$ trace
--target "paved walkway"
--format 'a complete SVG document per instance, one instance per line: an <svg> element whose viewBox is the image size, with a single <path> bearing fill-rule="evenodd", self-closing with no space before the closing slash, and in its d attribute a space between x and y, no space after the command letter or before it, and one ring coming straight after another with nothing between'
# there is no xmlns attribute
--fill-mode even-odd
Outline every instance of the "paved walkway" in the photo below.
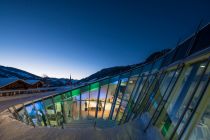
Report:
<svg viewBox="0 0 210 140"><path fill-rule="evenodd" d="M50 92L40 93L35 94L21 95L6 97L1 97L0 100L0 139L3 140L51 140L49 139L56 140L70 140L68 139L75 140L159 140L160 136L154 128L150 128L145 134L142 129L143 124L140 119L126 124L110 128L103 129L91 128L65 128L67 129L56 128L38 127L34 128L21 122L16 120L9 112L10 111L6 110L9 106L40 98L54 94L60 93L65 91L67 89L58 89L60 90Z"/></svg>
<svg viewBox="0 0 210 140"><path fill-rule="evenodd" d="M10 112L2 112L0 118L0 138L3 140L35 140L33 139L40 140L72 140L154 140L157 138L153 137L152 139L148 137L151 136L151 133L144 133L142 130L141 125L142 127L141 122L137 120L133 122L125 124L126 125L117 126L113 128L102 129L88 128L72 128L64 129L56 128L36 127L34 128L30 126L24 124L12 118L12 116L8 113Z"/></svg>
<svg viewBox="0 0 210 140"><path fill-rule="evenodd" d="M55 94L61 93L68 90L67 88L58 88L57 90L48 92L35 93L29 94L24 94L12 96L8 96L0 97L0 112L1 112L11 106L14 105L21 103L22 103L33 100L47 96Z"/></svg>

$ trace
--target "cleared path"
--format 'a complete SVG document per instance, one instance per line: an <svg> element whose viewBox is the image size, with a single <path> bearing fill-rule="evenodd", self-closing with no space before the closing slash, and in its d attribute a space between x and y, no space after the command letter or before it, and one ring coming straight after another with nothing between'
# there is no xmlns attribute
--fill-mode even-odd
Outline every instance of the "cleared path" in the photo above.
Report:
<svg viewBox="0 0 210 140"><path fill-rule="evenodd" d="M68 139L75 140L159 140L160 136L154 128L150 128L145 134L142 129L143 124L141 119L139 119L120 126L114 126L104 129L99 128L104 125L105 121L100 121L96 124L96 128L92 127L81 127L81 124L75 123L64 126L66 129L57 128L37 127L33 128L33 127L25 124L13 118L13 117L6 109L10 106L21 103L33 100L47 96L64 92L69 89L63 88L55 91L40 93L23 95L4 97L0 97L0 139L5 140L32 140L36 139L43 140L51 140L49 139L58 140L70 140ZM109 124L109 125L113 125L113 122ZM79 127L71 127L74 125Z"/></svg>
<svg viewBox="0 0 210 140"><path fill-rule="evenodd" d="M46 92L35 93L29 94L24 94L12 96L8 96L0 97L0 112L4 111L4 110L13 105L15 105L21 103L22 103L33 100L47 96L60 93L64 92L70 89L66 88L58 88L54 91Z"/></svg>

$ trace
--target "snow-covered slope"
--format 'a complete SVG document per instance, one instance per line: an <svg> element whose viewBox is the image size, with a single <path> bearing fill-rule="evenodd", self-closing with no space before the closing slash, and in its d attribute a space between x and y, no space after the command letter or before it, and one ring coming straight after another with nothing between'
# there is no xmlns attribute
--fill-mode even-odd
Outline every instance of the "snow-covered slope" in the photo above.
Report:
<svg viewBox="0 0 210 140"><path fill-rule="evenodd" d="M3 66L0 65L0 78L9 78L13 77L13 78L28 79L39 79L42 78L38 76L22 70L11 67L7 67Z"/></svg>
<svg viewBox="0 0 210 140"><path fill-rule="evenodd" d="M63 78L58 78L44 77L40 77L36 75L30 73L23 70L17 69L17 68L1 66L0 64L0 78L12 78L12 79L16 78L26 80L40 80L44 82L47 86L64 86L68 85L69 81L69 79ZM77 82L77 80L72 79L72 83L73 83Z"/></svg>

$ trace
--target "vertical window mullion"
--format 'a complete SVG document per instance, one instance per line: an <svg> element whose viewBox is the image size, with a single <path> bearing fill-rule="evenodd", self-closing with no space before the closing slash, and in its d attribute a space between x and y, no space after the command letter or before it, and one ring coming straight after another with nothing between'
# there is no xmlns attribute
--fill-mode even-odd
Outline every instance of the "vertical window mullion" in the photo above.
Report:
<svg viewBox="0 0 210 140"><path fill-rule="evenodd" d="M105 98L103 110L102 115L102 120L104 116L104 114L106 103L107 98L110 84L111 80L111 78L109 78L108 85L106 93L106 97Z"/></svg>
<svg viewBox="0 0 210 140"><path fill-rule="evenodd" d="M90 101L90 95L91 85L89 83L88 89L89 87L88 92L88 117L86 118L90 118L89 113Z"/></svg>
<svg viewBox="0 0 210 140"><path fill-rule="evenodd" d="M182 71L184 67L184 65L180 65L181 69L180 73L179 74L171 88L168 95L166 95L166 94L168 90L168 87L170 86L168 86L164 96L162 97L162 101L161 100L160 103L161 106L161 103L163 100L163 104L159 112L158 111L159 108L157 108L155 113L154 114L155 116L157 112L158 113L157 116L153 122L153 125L155 125L160 115L164 108L166 103L167 103L168 100L171 95L172 91L173 91L178 80L181 75L182 75L183 71ZM165 98L164 100L165 96L167 96L166 99ZM179 67L178 65L177 70Z"/></svg>
<svg viewBox="0 0 210 140"><path fill-rule="evenodd" d="M139 79L140 80L141 77L141 74L138 75L138 77L134 87L131 94L129 100L128 100L128 104L126 105L126 107L125 107L125 111L123 112L123 114L119 124L123 123L121 122L122 120L125 116L124 115L125 115L125 112L127 112L128 109L128 107L130 103L132 98L132 95L135 98L135 95L137 95L134 93L134 91L136 87L136 94L140 85L141 85L141 81L139 81L140 83L137 85ZM137 87L136 86L137 86ZM134 95L134 96L133 95ZM128 114L127 115L128 115ZM127 116L126 116L127 117Z"/></svg>
<svg viewBox="0 0 210 140"><path fill-rule="evenodd" d="M46 115L47 120L49 124L49 126L51 126L48 116L47 109L46 111L46 107L43 101L43 97L41 100L41 101L43 105Z"/></svg>
<svg viewBox="0 0 210 140"><path fill-rule="evenodd" d="M140 80L136 90L136 93L132 93L134 94L133 99L140 97L139 96L140 93L138 92L140 87L143 83L141 82L144 82L144 78L140 73L139 75L139 80ZM130 110L131 108L130 112L128 109L127 115L125 119L125 121L126 123L129 119L130 114L133 107L134 105L135 107L135 102L133 103L131 103ZM135 101L137 102L138 99ZM138 93L139 93L139 94L138 95ZM130 98L130 100L131 100L131 99ZM128 106L127 105L127 107L128 107Z"/></svg>
<svg viewBox="0 0 210 140"><path fill-rule="evenodd" d="M158 86L154 94L154 98L156 95L159 89L160 89L160 87L166 75L165 71L164 73L162 73L163 75L160 76L161 80L159 82L157 81L157 83L158 85L157 85ZM151 102L149 102L149 99L147 100L147 103L146 103L146 108L144 109L144 112L148 111L149 108L152 103L152 101ZM153 100L153 99L152 100Z"/></svg>
<svg viewBox="0 0 210 140"><path fill-rule="evenodd" d="M16 114L19 121L21 121L21 118L19 114L18 113L17 108L16 110L15 106L12 106L12 107L14 110L15 114Z"/></svg>
<svg viewBox="0 0 210 140"><path fill-rule="evenodd" d="M37 113L39 112L37 110L35 106L34 101L32 102L32 104L31 104L35 110L36 112L37 123L38 125L41 126L41 125L39 125L39 122L42 122L40 121ZM39 122L38 122L39 121Z"/></svg>
<svg viewBox="0 0 210 140"><path fill-rule="evenodd" d="M55 103L53 98L55 97L53 95L51 98L53 104L53 108L55 112L56 120L57 124L59 125L57 113L55 106Z"/></svg>
<svg viewBox="0 0 210 140"><path fill-rule="evenodd" d="M194 89L193 90L192 95L191 95L189 100L186 106L186 107L182 113L179 120L178 121L173 131L173 132L170 137L172 139L174 137L175 133L177 130L182 120L182 119L184 116L186 112L187 111L190 104L199 86L201 81L202 81L202 79L207 69L209 62L208 60L208 63L207 63L205 68L202 72L199 80L196 84Z"/></svg>
<svg viewBox="0 0 210 140"><path fill-rule="evenodd" d="M198 107L201 101L202 100L205 93L210 83L210 77L209 77L207 82L201 93L202 93L198 100L197 104L196 104L194 109L193 109L191 114L186 123L181 131L180 136L179 134L179 139L181 139L181 138L189 125L192 119L195 114Z"/></svg>
<svg viewBox="0 0 210 140"><path fill-rule="evenodd" d="M161 83L164 77L165 76L163 72L160 74L160 77L158 77L158 75L155 78L159 78L159 79L157 79L157 83L156 82L154 86L155 86L153 90L156 90L154 91L156 93L158 91L159 87L160 86L159 83ZM145 102L147 102L145 103L145 108L142 111L139 111L140 117L142 114L146 110L147 104L149 104L149 98L148 99L146 99L146 94L145 94L145 98L144 99L145 99ZM153 83L151 83L150 89ZM148 93L149 92L149 90L151 90L149 89L148 91L147 94L150 94ZM160 80L160 82L158 82L158 80ZM141 104L143 103L144 100L142 102ZM151 96L151 95L148 95L148 96ZM154 83L155 81L153 81ZM155 80L155 79L154 80ZM157 86L158 86L158 87ZM157 89L156 89L157 88Z"/></svg>
<svg viewBox="0 0 210 140"><path fill-rule="evenodd" d="M95 118L97 118L98 114L98 107L100 95L101 85L99 81L99 85L98 94L96 107Z"/></svg>
<svg viewBox="0 0 210 140"><path fill-rule="evenodd" d="M155 75L154 79L153 78L151 82L150 84L148 79L148 84L145 89L146 90L142 92L143 95L141 99L140 100L142 101L139 102L137 107L136 110L137 111L132 119L135 119L138 115L140 111L141 104L145 98L146 96L147 91L149 91L150 87L151 89L152 84L155 79L157 75L158 74L154 74L154 75L150 75L147 77L150 78L150 76L151 76L151 79L152 77L153 76Z"/></svg>
<svg viewBox="0 0 210 140"><path fill-rule="evenodd" d="M174 73L171 78L169 83L165 91L164 92L164 93L161 99L160 100L160 101L156 109L155 110L155 111L152 116L149 122L145 128L144 131L146 131L149 127L153 120L159 108L164 98L165 97L168 90L172 82L174 77L175 77L177 71L179 70L180 66L178 65L175 71L174 72ZM177 78L176 77L176 81L175 81L173 86L174 86L177 81L179 77L180 74L181 76L181 74L183 67L183 65L180 72L180 73ZM173 89L173 87L171 88ZM170 91L172 91L171 89Z"/></svg>
<svg viewBox="0 0 210 140"><path fill-rule="evenodd" d="M136 101L134 105L134 106L131 107L131 109L130 113L128 117L129 120L130 118L132 115L132 114L135 110L140 99L142 92L143 89L149 77L144 75L143 77L142 75L143 78L146 77L145 81L142 82L145 82L141 84L143 84L141 90L140 90Z"/></svg>
<svg viewBox="0 0 210 140"><path fill-rule="evenodd" d="M118 95L119 89L121 82L121 77L122 75L119 76L119 77L117 86L115 90L114 96L114 100L113 100L111 108L108 119L111 119L113 114L116 102Z"/></svg>
<svg viewBox="0 0 210 140"><path fill-rule="evenodd" d="M122 97L121 101L119 105L119 108L118 108L115 118L114 119L115 121L117 117L121 106L122 102L124 99L123 99L128 86L131 76L132 71L130 71L127 83L126 84L125 90L123 94L122 92ZM118 90L118 92L119 92L119 91ZM124 109L124 111L125 111L125 110Z"/></svg>
<svg viewBox="0 0 210 140"><path fill-rule="evenodd" d="M35 125L28 113L24 104L21 105L23 105L24 113L29 121L31 122L33 127L35 127ZM29 124L29 123L28 122L28 124Z"/></svg>

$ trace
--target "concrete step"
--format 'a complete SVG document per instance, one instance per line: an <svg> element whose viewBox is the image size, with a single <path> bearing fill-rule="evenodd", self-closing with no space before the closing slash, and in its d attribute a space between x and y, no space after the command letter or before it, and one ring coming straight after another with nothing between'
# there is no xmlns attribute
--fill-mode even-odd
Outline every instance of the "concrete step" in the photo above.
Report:
<svg viewBox="0 0 210 140"><path fill-rule="evenodd" d="M96 127L94 128L99 128L101 129L115 127L116 125L117 124L113 121L111 120L107 120L98 119L94 120L82 120L72 121L71 123L65 124L64 123L64 128L92 128Z"/></svg>

